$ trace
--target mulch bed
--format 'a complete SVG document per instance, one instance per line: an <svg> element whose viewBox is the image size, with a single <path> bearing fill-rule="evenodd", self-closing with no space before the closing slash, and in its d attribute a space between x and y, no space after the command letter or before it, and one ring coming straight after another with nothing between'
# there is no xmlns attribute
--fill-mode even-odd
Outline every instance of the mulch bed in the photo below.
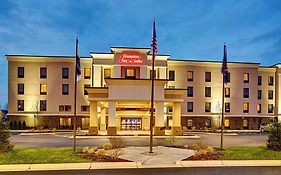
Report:
<svg viewBox="0 0 281 175"><path fill-rule="evenodd" d="M116 157L117 158L106 155L103 155L99 156L95 154L90 154L78 153L79 156L83 158L91 161L104 162L133 162L125 159L124 159Z"/></svg>
<svg viewBox="0 0 281 175"><path fill-rule="evenodd" d="M218 152L211 152L213 153L208 153L205 155L194 155L190 157L183 159L183 161L198 160L221 160L221 158L223 155L222 153Z"/></svg>

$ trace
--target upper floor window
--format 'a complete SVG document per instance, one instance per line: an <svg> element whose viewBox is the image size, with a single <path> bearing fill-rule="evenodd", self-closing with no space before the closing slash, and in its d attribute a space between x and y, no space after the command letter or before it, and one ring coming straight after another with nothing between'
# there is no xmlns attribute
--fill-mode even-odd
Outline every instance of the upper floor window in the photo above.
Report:
<svg viewBox="0 0 281 175"><path fill-rule="evenodd" d="M211 82L211 72L205 72L205 82Z"/></svg>
<svg viewBox="0 0 281 175"><path fill-rule="evenodd" d="M211 102L205 102L205 112L211 112Z"/></svg>
<svg viewBox="0 0 281 175"><path fill-rule="evenodd" d="M68 79L69 77L69 68L62 68L62 79Z"/></svg>
<svg viewBox="0 0 281 175"><path fill-rule="evenodd" d="M273 76L269 76L268 79L268 84L269 86L273 86L274 82L274 77Z"/></svg>
<svg viewBox="0 0 281 175"><path fill-rule="evenodd" d="M245 98L249 98L249 88L243 88L243 97Z"/></svg>
<svg viewBox="0 0 281 175"><path fill-rule="evenodd" d="M225 81L226 83L230 83L230 72L227 72L225 77Z"/></svg>
<svg viewBox="0 0 281 175"><path fill-rule="evenodd" d="M249 111L249 103L243 103L243 113L248 113Z"/></svg>
<svg viewBox="0 0 281 175"><path fill-rule="evenodd" d="M268 113L273 113L274 108L273 110L273 104L268 104Z"/></svg>
<svg viewBox="0 0 281 175"><path fill-rule="evenodd" d="M262 90L258 90L258 99L262 99Z"/></svg>
<svg viewBox="0 0 281 175"><path fill-rule="evenodd" d="M193 81L193 71L188 71L187 74L187 81Z"/></svg>
<svg viewBox="0 0 281 175"><path fill-rule="evenodd" d="M43 79L47 78L47 68L45 67L41 67L40 70L40 78L45 78Z"/></svg>
<svg viewBox="0 0 281 175"><path fill-rule="evenodd" d="M169 73L169 80L174 81L175 79L175 71L174 70L170 70Z"/></svg>
<svg viewBox="0 0 281 175"><path fill-rule="evenodd" d="M193 102L187 102L187 112L193 112Z"/></svg>
<svg viewBox="0 0 281 175"><path fill-rule="evenodd" d="M125 78L131 78L135 79L136 77L136 69L131 68L127 68L126 70L125 68Z"/></svg>
<svg viewBox="0 0 281 175"><path fill-rule="evenodd" d="M88 105L82 105L81 107L81 111L86 112L90 111L90 106Z"/></svg>
<svg viewBox="0 0 281 175"><path fill-rule="evenodd" d="M17 110L20 111L24 111L24 100L18 100L17 106Z"/></svg>
<svg viewBox="0 0 281 175"><path fill-rule="evenodd" d="M111 78L111 69L104 69L104 78Z"/></svg>
<svg viewBox="0 0 281 175"><path fill-rule="evenodd" d="M23 83L19 83L18 86L18 94L24 94L24 84Z"/></svg>
<svg viewBox="0 0 281 175"><path fill-rule="evenodd" d="M225 89L225 97L230 97L230 88L228 87L226 88Z"/></svg>
<svg viewBox="0 0 281 175"><path fill-rule="evenodd" d="M91 77L91 68L84 68L84 79L90 79Z"/></svg>
<svg viewBox="0 0 281 175"><path fill-rule="evenodd" d="M205 87L205 97L211 97L211 87Z"/></svg>
<svg viewBox="0 0 281 175"><path fill-rule="evenodd" d="M59 105L59 111L71 111L71 105Z"/></svg>
<svg viewBox="0 0 281 175"><path fill-rule="evenodd" d="M262 76L258 76L258 85L262 85Z"/></svg>
<svg viewBox="0 0 281 175"><path fill-rule="evenodd" d="M84 91L84 95L88 95L88 93L85 89L85 88L90 87L90 84L84 84Z"/></svg>
<svg viewBox="0 0 281 175"><path fill-rule="evenodd" d="M273 99L273 90L269 90L268 93L268 99L271 100Z"/></svg>
<svg viewBox="0 0 281 175"><path fill-rule="evenodd" d="M188 88L187 86L187 96L189 97L193 97L193 87L189 86Z"/></svg>
<svg viewBox="0 0 281 175"><path fill-rule="evenodd" d="M154 70L154 79L156 79L156 70ZM150 70L150 80L152 77L152 70Z"/></svg>
<svg viewBox="0 0 281 175"><path fill-rule="evenodd" d="M18 67L18 78L24 78L24 67Z"/></svg>
<svg viewBox="0 0 281 175"><path fill-rule="evenodd" d="M46 100L40 100L40 111L46 111L47 109L47 104Z"/></svg>
<svg viewBox="0 0 281 175"><path fill-rule="evenodd" d="M62 95L68 95L69 93L69 84L62 84Z"/></svg>
<svg viewBox="0 0 281 175"><path fill-rule="evenodd" d="M225 112L230 112L230 108L231 110L230 105L230 104L231 103L227 102L225 104Z"/></svg>
<svg viewBox="0 0 281 175"><path fill-rule="evenodd" d="M249 73L244 73L244 83L249 83Z"/></svg>
<svg viewBox="0 0 281 175"><path fill-rule="evenodd" d="M47 84L40 84L40 95L46 95L47 93Z"/></svg>

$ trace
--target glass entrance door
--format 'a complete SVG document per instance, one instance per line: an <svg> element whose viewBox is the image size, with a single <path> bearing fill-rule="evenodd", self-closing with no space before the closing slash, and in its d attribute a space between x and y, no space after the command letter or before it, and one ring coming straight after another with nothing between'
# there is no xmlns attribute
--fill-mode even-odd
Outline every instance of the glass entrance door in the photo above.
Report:
<svg viewBox="0 0 281 175"><path fill-rule="evenodd" d="M141 127L142 124L141 122L142 122L141 118L121 118L121 130L140 130L142 129L142 125Z"/></svg>

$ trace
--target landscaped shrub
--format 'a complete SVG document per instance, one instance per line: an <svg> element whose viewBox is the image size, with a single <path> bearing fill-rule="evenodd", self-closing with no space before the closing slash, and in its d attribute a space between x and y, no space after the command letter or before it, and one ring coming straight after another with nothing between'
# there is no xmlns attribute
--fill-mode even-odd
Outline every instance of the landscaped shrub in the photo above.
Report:
<svg viewBox="0 0 281 175"><path fill-rule="evenodd" d="M123 148L124 147L124 143L123 139L119 136L111 136L109 139L109 140L111 144L113 149L118 148L116 149Z"/></svg>
<svg viewBox="0 0 281 175"><path fill-rule="evenodd" d="M1 122L3 121L0 121L0 153L3 152L7 152L13 150L14 145L10 143L10 136L7 130L7 129L6 125Z"/></svg>
<svg viewBox="0 0 281 175"><path fill-rule="evenodd" d="M273 150L277 151L281 151L281 124L279 123L274 123L272 128L269 134L267 142L267 148Z"/></svg>
<svg viewBox="0 0 281 175"><path fill-rule="evenodd" d="M105 155L105 149L99 149L94 153L98 156L101 156Z"/></svg>
<svg viewBox="0 0 281 175"><path fill-rule="evenodd" d="M112 144L110 143L104 143L102 146L103 149L108 150L112 149Z"/></svg>
<svg viewBox="0 0 281 175"><path fill-rule="evenodd" d="M82 151L84 153L88 153L89 149L88 147L84 147Z"/></svg>

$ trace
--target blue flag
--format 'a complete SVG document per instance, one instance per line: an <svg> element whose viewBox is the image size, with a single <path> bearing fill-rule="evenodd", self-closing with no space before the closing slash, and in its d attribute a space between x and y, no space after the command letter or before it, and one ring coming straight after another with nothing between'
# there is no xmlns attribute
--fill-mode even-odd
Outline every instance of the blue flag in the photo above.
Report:
<svg viewBox="0 0 281 175"><path fill-rule="evenodd" d="M81 67L80 62L79 49L78 42L78 38L76 38L76 79L77 81L81 80Z"/></svg>
<svg viewBox="0 0 281 175"><path fill-rule="evenodd" d="M222 65L221 69L221 73L223 74L225 82L225 83L229 82L226 80L228 79L227 74L228 76L227 60L227 53L226 44L224 44L224 53Z"/></svg>

